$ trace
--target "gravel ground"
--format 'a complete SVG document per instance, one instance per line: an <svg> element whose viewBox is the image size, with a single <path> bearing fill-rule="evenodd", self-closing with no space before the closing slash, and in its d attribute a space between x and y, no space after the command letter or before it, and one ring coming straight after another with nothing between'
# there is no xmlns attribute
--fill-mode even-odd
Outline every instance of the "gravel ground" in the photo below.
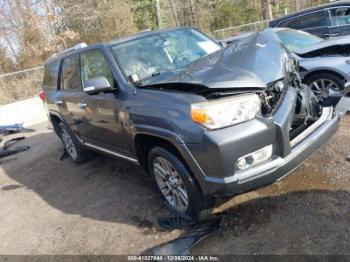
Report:
<svg viewBox="0 0 350 262"><path fill-rule="evenodd" d="M46 123L36 127L37 131L20 144L32 146L30 151L18 154L16 162L0 166L0 254L140 254L154 246L175 238L182 232L178 231L169 232L160 231L156 225L157 216L164 213L164 208L147 175L138 167L123 161L100 156L85 164L76 167L70 160L59 161L63 148ZM204 240L192 250L193 254L350 254L350 162L345 162L345 156L350 153L350 116L346 115L342 121L340 130L328 143L288 177L268 187L236 197L216 208L215 212L224 214L222 231Z"/></svg>

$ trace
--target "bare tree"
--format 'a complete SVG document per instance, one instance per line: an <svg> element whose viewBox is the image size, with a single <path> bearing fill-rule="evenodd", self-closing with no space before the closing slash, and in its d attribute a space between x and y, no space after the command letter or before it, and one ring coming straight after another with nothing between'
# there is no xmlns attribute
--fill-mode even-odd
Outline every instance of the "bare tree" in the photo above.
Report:
<svg viewBox="0 0 350 262"><path fill-rule="evenodd" d="M273 19L272 6L271 0L261 0L261 5L263 12L263 20L269 20Z"/></svg>
<svg viewBox="0 0 350 262"><path fill-rule="evenodd" d="M160 4L159 0L155 0L156 6L155 4L156 14L156 19L157 27L160 28L161 28L162 21L161 20L161 13Z"/></svg>

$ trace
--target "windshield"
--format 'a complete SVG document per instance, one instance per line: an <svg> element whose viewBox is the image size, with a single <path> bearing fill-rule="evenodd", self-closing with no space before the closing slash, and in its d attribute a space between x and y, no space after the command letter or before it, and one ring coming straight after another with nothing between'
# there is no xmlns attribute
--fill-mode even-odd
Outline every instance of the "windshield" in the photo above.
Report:
<svg viewBox="0 0 350 262"><path fill-rule="evenodd" d="M308 32L299 31L291 29L285 29L276 32L278 36L283 44L289 51L298 53L297 52L303 49L324 41L323 39L311 34L307 33Z"/></svg>
<svg viewBox="0 0 350 262"><path fill-rule="evenodd" d="M112 52L127 77L138 75L137 78L141 80L143 79L163 72L175 70L179 68L184 67L192 63L198 59L214 52L221 48L218 44L198 31L191 29L181 29L177 30L164 32L116 44L111 47Z"/></svg>

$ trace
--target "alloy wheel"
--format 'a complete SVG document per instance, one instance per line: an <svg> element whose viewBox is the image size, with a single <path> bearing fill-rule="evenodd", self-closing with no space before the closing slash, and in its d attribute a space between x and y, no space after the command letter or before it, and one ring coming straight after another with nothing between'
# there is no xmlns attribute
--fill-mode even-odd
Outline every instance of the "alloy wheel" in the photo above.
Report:
<svg viewBox="0 0 350 262"><path fill-rule="evenodd" d="M337 93L341 91L335 82L329 79L317 79L310 84L310 87L313 91L317 99L321 99L332 93Z"/></svg>
<svg viewBox="0 0 350 262"><path fill-rule="evenodd" d="M185 212L188 208L188 194L184 184L178 172L175 168L169 161L162 157L156 157L153 162L153 173L154 171L156 181L163 195L169 204L175 209L180 212Z"/></svg>

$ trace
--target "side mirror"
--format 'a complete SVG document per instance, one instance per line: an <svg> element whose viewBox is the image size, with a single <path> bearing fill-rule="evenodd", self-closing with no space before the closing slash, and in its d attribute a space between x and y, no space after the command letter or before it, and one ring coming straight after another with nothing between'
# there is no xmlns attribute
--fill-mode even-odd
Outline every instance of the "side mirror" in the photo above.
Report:
<svg viewBox="0 0 350 262"><path fill-rule="evenodd" d="M96 93L112 91L112 88L109 82L104 76L100 76L95 78L89 79L84 82L84 89L83 87L84 92L88 94L89 95L98 94Z"/></svg>

